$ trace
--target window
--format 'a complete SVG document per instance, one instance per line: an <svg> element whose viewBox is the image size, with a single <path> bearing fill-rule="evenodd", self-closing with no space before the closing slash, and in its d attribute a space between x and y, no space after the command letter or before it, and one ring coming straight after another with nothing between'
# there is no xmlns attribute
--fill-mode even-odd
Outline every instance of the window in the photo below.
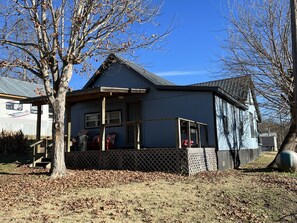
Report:
<svg viewBox="0 0 297 223"><path fill-rule="evenodd" d="M38 112L38 107L36 106L32 106L31 104L30 113L33 114L37 114ZM43 112L43 107L41 107L41 115Z"/></svg>
<svg viewBox="0 0 297 223"><path fill-rule="evenodd" d="M13 110L22 111L23 109L23 105L19 103L11 102L6 102L6 109L9 110Z"/></svg>
<svg viewBox="0 0 297 223"><path fill-rule="evenodd" d="M121 123L121 111L119 110L115 111L111 111L106 113L106 124L109 126L120 125Z"/></svg>
<svg viewBox="0 0 297 223"><path fill-rule="evenodd" d="M105 120L107 128L108 127L121 125L121 110L117 110L115 111L110 111L106 112L106 120ZM85 114L85 128L96 128L100 126L100 113L94 113L90 114Z"/></svg>
<svg viewBox="0 0 297 223"><path fill-rule="evenodd" d="M251 137L254 138L256 137L256 132L254 122L254 118L252 113L249 113L250 128L251 132Z"/></svg>
<svg viewBox="0 0 297 223"><path fill-rule="evenodd" d="M100 126L100 113L95 113L93 114L86 114L85 117L85 128L95 128Z"/></svg>

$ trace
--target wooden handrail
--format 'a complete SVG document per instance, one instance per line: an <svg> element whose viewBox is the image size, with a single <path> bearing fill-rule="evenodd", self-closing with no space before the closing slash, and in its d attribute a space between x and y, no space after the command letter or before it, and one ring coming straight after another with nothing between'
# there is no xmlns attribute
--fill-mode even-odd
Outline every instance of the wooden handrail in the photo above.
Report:
<svg viewBox="0 0 297 223"><path fill-rule="evenodd" d="M40 144L44 141L42 140L38 140L40 141L37 141L29 145L30 149L32 147L36 147L35 146Z"/></svg>

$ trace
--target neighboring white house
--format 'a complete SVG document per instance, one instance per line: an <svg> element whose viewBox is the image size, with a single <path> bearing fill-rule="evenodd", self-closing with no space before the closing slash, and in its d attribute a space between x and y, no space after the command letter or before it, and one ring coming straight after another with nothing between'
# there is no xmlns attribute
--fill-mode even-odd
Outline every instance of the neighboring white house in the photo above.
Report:
<svg viewBox="0 0 297 223"><path fill-rule="evenodd" d="M35 97L39 95L44 90L42 85L19 80L6 77L0 77L0 131L4 130L15 131L21 130L25 135L32 136L36 136L37 112L37 107L30 104L20 104L20 100L30 97ZM41 126L41 136L51 136L52 115L49 111L49 105L42 105Z"/></svg>
<svg viewBox="0 0 297 223"><path fill-rule="evenodd" d="M264 133L260 134L260 140L262 151L277 151L278 147L277 146L277 133L272 133L268 132L270 133Z"/></svg>

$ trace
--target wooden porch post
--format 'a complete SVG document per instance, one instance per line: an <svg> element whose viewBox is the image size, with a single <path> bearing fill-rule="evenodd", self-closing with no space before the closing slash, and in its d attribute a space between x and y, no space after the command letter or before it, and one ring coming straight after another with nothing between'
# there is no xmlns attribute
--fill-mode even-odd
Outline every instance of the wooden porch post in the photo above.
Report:
<svg viewBox="0 0 297 223"><path fill-rule="evenodd" d="M36 140L39 141L41 137L41 114L42 116L41 111L41 105L38 105L37 108L37 119L36 134Z"/></svg>
<svg viewBox="0 0 297 223"><path fill-rule="evenodd" d="M134 141L135 149L139 150L140 148L140 126L139 122L135 122L134 133L134 137L135 143Z"/></svg>
<svg viewBox="0 0 297 223"><path fill-rule="evenodd" d="M66 152L70 152L70 148L71 144L70 145L71 137L71 104L67 104L66 107L66 112L67 128L67 137L66 148Z"/></svg>
<svg viewBox="0 0 297 223"><path fill-rule="evenodd" d="M100 147L101 151L104 151L105 149L105 123L106 125L105 121L106 105L106 99L107 98L103 97L101 99L100 108L100 112L101 110L100 115L101 116L100 123Z"/></svg>
<svg viewBox="0 0 297 223"><path fill-rule="evenodd" d="M181 148L181 131L180 118L177 118L176 125L176 148Z"/></svg>

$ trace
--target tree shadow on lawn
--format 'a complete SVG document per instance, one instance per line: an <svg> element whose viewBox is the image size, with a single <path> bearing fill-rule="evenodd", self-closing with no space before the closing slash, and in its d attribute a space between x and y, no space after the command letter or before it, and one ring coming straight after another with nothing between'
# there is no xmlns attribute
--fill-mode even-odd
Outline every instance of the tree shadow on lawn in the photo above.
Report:
<svg viewBox="0 0 297 223"><path fill-rule="evenodd" d="M1 155L0 158L0 163L7 164L14 164L12 163L16 164L23 165L27 164L32 163L32 157L26 154L12 154L10 155Z"/></svg>
<svg viewBox="0 0 297 223"><path fill-rule="evenodd" d="M3 175L13 175L11 176L16 175L20 175L18 176L24 175L39 176L50 176L50 175L49 171L45 172L28 172L30 173L26 172L22 173L10 172L0 172L0 176Z"/></svg>
<svg viewBox="0 0 297 223"><path fill-rule="evenodd" d="M276 168L260 167L262 168L239 168L237 169L245 173L267 173L276 172L280 172L280 170Z"/></svg>

